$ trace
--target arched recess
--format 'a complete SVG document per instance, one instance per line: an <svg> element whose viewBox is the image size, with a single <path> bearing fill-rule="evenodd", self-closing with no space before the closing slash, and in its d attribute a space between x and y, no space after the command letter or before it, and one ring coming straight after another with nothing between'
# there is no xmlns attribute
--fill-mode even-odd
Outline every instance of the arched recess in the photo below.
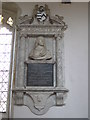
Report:
<svg viewBox="0 0 90 120"><path fill-rule="evenodd" d="M11 33L12 33L11 47L10 64L9 74L8 81L8 89L7 94L8 92L7 97L8 95L7 99L7 102L6 111L4 111L5 113L3 117L7 117L7 118L11 117L12 103L12 89L14 82L13 82L15 78L14 77L15 66L16 62L15 64L16 52L16 41L17 43L16 38L16 27L17 19L21 12L21 11L17 4L13 2L2 2L2 13L0 15L0 20L1 18L0 23L0 29L4 28L5 29Z"/></svg>

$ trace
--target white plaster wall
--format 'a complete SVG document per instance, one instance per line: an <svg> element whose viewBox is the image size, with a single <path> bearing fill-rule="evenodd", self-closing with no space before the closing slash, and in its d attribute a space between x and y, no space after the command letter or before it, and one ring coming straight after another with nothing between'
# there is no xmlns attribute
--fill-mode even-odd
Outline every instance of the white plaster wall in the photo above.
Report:
<svg viewBox="0 0 90 120"><path fill-rule="evenodd" d="M62 107L54 107L50 108L48 112L44 115L40 116L35 115L32 113L30 111L26 106L21 107L19 106L14 106L14 117L17 118L59 118L88 118L88 3L73 3L70 5L62 5L59 3L47 3L51 11L51 14L54 15L56 14L64 16L64 21L68 24L68 28L65 32L65 38L64 36L65 46L65 86L70 90L68 94L68 96L65 102L66 102L66 105ZM19 5L22 9L23 14L28 14L30 15L36 3L18 3ZM38 4L42 5L45 3L39 3Z"/></svg>
<svg viewBox="0 0 90 120"><path fill-rule="evenodd" d="M2 113L0 113L0 120L2 119Z"/></svg>

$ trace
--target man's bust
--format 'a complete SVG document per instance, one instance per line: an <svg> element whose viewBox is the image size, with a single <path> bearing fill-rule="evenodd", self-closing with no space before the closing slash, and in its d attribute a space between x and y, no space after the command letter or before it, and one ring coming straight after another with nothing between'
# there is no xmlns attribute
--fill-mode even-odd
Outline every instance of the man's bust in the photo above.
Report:
<svg viewBox="0 0 90 120"><path fill-rule="evenodd" d="M30 59L41 60L47 60L52 58L51 54L49 50L47 50L44 37L40 36L39 36L35 42L34 46L30 53L29 57Z"/></svg>

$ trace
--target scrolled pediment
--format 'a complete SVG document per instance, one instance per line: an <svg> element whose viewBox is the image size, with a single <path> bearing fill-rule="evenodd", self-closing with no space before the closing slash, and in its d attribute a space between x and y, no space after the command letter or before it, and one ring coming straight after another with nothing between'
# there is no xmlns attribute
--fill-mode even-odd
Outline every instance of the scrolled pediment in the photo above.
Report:
<svg viewBox="0 0 90 120"><path fill-rule="evenodd" d="M66 30L67 28L67 26L63 20L65 18L62 16L57 15L53 16L50 15L50 10L47 5L43 6L41 6L35 5L35 8L34 8L32 16L24 15L25 16L20 16L19 19L18 23L20 24L18 24L19 26L26 25L24 26L35 25L40 25L45 26L50 25L54 26L52 25L57 25L61 27L61 29Z"/></svg>

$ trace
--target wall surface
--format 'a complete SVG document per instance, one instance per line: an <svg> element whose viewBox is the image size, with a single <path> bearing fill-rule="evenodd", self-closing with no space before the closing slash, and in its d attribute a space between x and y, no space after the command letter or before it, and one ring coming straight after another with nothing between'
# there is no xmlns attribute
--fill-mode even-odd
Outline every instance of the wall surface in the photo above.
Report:
<svg viewBox="0 0 90 120"><path fill-rule="evenodd" d="M2 119L2 113L0 113L0 120Z"/></svg>
<svg viewBox="0 0 90 120"><path fill-rule="evenodd" d="M29 108L28 108L25 106L19 107L21 106L14 106L14 118L88 118L88 3L73 3L70 5L63 5L59 3L46 3L48 5L51 11L51 14L52 16L56 14L63 16L64 16L64 20L67 24L68 25L68 29L65 32L64 40L65 44L65 87L69 89L68 97L67 98L65 102L66 102L66 105L62 107L54 107L50 108L48 112L44 115L40 116L34 115L34 114L30 112ZM21 3L17 3L22 10L22 15L28 14L31 15L34 7L37 3ZM44 5L45 3L38 3L40 5Z"/></svg>

